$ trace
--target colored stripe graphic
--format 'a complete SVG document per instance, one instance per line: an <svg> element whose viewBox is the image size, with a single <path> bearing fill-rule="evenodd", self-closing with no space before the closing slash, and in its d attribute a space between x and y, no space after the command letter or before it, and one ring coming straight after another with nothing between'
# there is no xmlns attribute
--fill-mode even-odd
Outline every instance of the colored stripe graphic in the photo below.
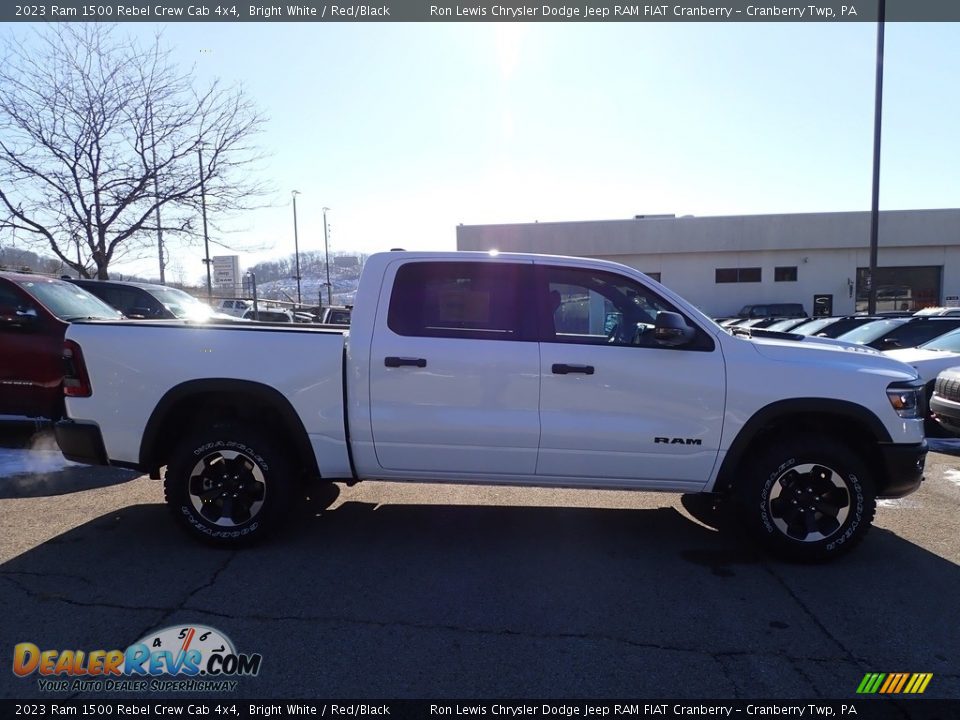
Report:
<svg viewBox="0 0 960 720"><path fill-rule="evenodd" d="M861 694L923 694L933 677L933 673L867 673L857 688L856 693Z"/></svg>
<svg viewBox="0 0 960 720"><path fill-rule="evenodd" d="M886 675L882 673L867 673L864 677L860 685L857 690L857 693L864 694L872 694L876 692Z"/></svg>
<svg viewBox="0 0 960 720"><path fill-rule="evenodd" d="M927 686L934 675L931 673L922 673L918 675L921 679L917 686L914 688L913 693L918 694L922 694L926 690Z"/></svg>

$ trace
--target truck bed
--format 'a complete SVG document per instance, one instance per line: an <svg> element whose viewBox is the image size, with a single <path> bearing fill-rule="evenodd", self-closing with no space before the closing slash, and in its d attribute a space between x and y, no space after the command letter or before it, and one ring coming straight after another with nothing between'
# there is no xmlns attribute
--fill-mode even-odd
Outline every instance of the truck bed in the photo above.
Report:
<svg viewBox="0 0 960 720"><path fill-rule="evenodd" d="M281 324L192 324L179 321L128 321L120 322L78 322L71 327L68 337L81 345L93 390L93 397L67 399L74 417L98 417L108 458L135 466L139 461L143 431L162 398L195 379L239 380L269 386L284 394L300 417L318 456L333 462L329 469L350 474L343 418L343 354L346 330ZM256 342L255 335L263 336L264 342ZM118 335L118 325L125 329Z"/></svg>

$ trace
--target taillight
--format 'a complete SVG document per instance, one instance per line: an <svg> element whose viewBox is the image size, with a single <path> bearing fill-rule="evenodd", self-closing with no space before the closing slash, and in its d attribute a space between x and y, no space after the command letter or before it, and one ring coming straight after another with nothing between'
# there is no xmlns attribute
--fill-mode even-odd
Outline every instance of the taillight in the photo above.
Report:
<svg viewBox="0 0 960 720"><path fill-rule="evenodd" d="M93 394L80 347L75 341L65 340L62 357L64 369L63 386L64 395L70 397L89 397Z"/></svg>

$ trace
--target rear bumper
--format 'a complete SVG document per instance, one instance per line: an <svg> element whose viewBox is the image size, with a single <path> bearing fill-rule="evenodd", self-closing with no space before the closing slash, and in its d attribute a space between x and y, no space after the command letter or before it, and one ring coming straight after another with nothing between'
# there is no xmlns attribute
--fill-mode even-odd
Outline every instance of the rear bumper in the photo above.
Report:
<svg viewBox="0 0 960 720"><path fill-rule="evenodd" d="M884 498L900 498L917 490L922 482L926 456L928 451L927 441L924 439L920 444L892 444L879 446L886 472L885 482L879 483L877 489L877 497Z"/></svg>
<svg viewBox="0 0 960 720"><path fill-rule="evenodd" d="M70 420L61 420L55 424L54 429L57 442L65 458L70 461L94 465L108 465L109 463L99 426L93 423L78 422Z"/></svg>

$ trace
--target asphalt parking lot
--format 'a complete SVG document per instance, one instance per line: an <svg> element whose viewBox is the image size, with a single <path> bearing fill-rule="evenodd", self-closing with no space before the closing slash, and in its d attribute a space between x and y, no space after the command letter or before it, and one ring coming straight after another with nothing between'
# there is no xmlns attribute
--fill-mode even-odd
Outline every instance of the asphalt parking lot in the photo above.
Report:
<svg viewBox="0 0 960 720"><path fill-rule="evenodd" d="M203 624L230 636L238 650L264 656L259 676L240 679L234 698L806 698L851 698L866 672L933 672L925 697L960 699L960 626L955 617L960 591L960 451L930 454L926 482L919 492L900 501L882 501L874 530L856 552L830 565L808 566L778 562L692 518L677 495L369 483L316 490L280 538L240 552L201 547L180 532L167 513L160 483L122 471L54 465L0 478L0 593L3 651L9 659L14 643L31 642L43 649L120 649L153 631L180 624ZM33 677L21 678L0 671L0 698L52 698Z"/></svg>

